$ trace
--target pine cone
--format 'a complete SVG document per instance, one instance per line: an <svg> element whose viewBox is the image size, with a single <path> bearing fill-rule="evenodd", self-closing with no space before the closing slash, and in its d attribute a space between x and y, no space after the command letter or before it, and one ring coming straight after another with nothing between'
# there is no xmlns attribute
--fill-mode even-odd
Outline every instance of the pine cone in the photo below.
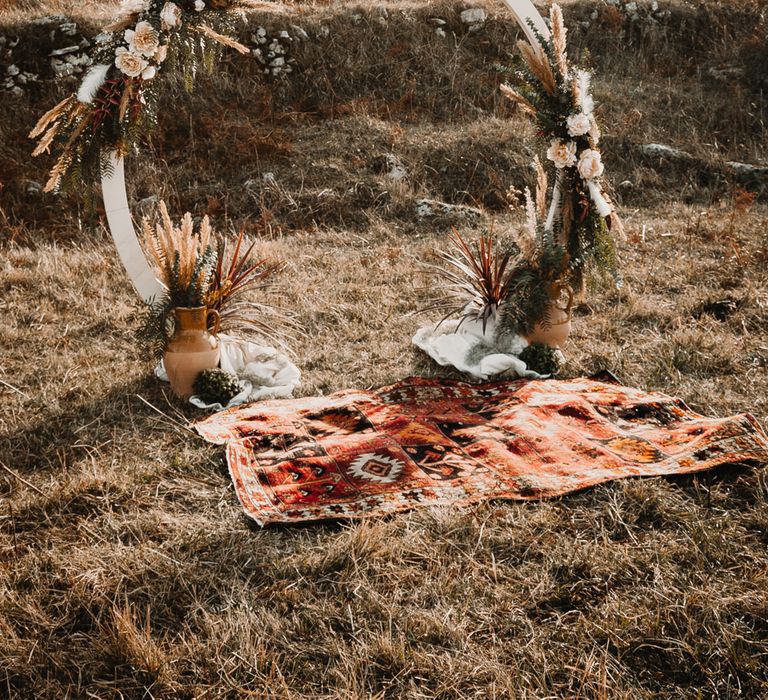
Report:
<svg viewBox="0 0 768 700"><path fill-rule="evenodd" d="M228 404L230 400L240 392L240 383L235 375L219 368L205 370L200 373L195 380L193 387L196 394L201 400L208 404L219 403L222 405Z"/></svg>
<svg viewBox="0 0 768 700"><path fill-rule="evenodd" d="M528 346L520 353L519 358L526 364L527 368L540 374L553 376L557 374L560 369L560 361L556 349L545 344L536 342Z"/></svg>

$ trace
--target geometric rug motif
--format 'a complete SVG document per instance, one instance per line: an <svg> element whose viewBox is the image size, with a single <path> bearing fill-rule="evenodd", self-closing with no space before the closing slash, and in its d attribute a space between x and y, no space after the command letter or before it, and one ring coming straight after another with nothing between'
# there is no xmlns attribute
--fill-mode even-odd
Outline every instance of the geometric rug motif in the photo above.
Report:
<svg viewBox="0 0 768 700"><path fill-rule="evenodd" d="M429 505L464 505L488 499L538 499L562 495L617 478L693 473L726 464L768 464L768 438L749 413L726 418L705 417L690 410L681 400L597 379L521 380L476 384L447 380L412 378L374 391L343 391L332 395L254 403L215 414L194 426L207 441L227 445L227 461L236 491L245 512L260 525L381 515Z"/></svg>

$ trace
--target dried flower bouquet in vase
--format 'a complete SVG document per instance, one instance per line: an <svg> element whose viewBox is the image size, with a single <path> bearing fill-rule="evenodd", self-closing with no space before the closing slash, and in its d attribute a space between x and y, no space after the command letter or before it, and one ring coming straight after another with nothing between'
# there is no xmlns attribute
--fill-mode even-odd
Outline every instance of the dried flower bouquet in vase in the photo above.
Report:
<svg viewBox="0 0 768 700"><path fill-rule="evenodd" d="M200 372L218 367L220 354L219 341L215 334L218 329L219 311L207 308L204 302L216 262L216 253L211 243L211 227L207 216L203 219L198 232L194 231L191 213L186 213L177 228L171 220L164 202L160 202L161 221L153 227L146 218L143 223L145 245L156 265L159 277L166 290L164 298L159 301L156 309L164 348L163 363L174 393L181 398L189 398L193 393L193 383ZM173 315L173 331L169 338L165 335L169 314ZM207 330L210 317L216 318L213 335Z"/></svg>
<svg viewBox="0 0 768 700"><path fill-rule="evenodd" d="M218 366L220 354L218 335L220 330L238 334L248 340L274 340L281 344L294 327L290 316L270 305L251 299L252 293L271 286L274 274L281 266L253 257L254 243L247 244L241 231L230 254L225 239L213 231L207 215L195 231L191 213L186 213L177 227L172 221L164 202L160 202L160 220L154 225L146 218L142 224L145 247L154 263L159 278L165 289L163 296L152 303L148 309L142 334L144 341L162 354L164 366L174 393L183 398L191 397L195 380L201 372Z"/></svg>
<svg viewBox="0 0 768 700"><path fill-rule="evenodd" d="M545 138L548 174L537 157L534 162L537 178L534 197L526 188L526 223L508 244L496 243L485 234L474 248L455 232L453 239L455 251L441 254L444 265L436 270L433 299L426 309L448 311L437 327L419 329L413 342L441 364L450 364L481 379L504 371L530 377L532 373L519 356L527 346L542 343L558 351L570 334L573 293L583 294L585 280L588 274L606 273L619 283L613 233L622 233L622 225L607 190L599 145L600 133L590 89L590 74L569 64L566 51L566 29L560 7L554 3L550 12L551 37L545 38L530 23L532 42L520 41L521 65L516 86L502 85L502 92L537 123L539 137ZM441 333L438 329L451 314L460 320Z"/></svg>

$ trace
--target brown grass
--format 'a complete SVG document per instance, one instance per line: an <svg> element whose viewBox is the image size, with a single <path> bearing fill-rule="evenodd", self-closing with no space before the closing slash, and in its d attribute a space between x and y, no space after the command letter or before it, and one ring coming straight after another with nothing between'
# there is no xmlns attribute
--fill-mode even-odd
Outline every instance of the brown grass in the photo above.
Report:
<svg viewBox="0 0 768 700"><path fill-rule="evenodd" d="M14 698L111 697L396 698L759 698L768 694L768 538L768 485L764 470L724 470L695 477L622 481L544 503L489 503L470 508L421 510L381 520L258 530L241 515L219 450L201 442L149 408L144 399L176 419L200 415L168 398L135 344L136 303L103 229L69 202L27 193L27 180L42 179L42 163L29 164L25 132L58 95L0 102L0 163L4 187L0 197L0 347L0 695ZM282 303L296 309L309 334L295 345L307 395L384 384L411 374L437 374L408 344L418 320L404 315L424 304L427 295L413 270L445 244L446 227L416 221L412 201L422 195L484 205L494 232L522 221L486 196L530 181L524 121L509 119L485 85L495 38L515 35L510 25L494 18L485 33L464 38L451 59L430 31L412 30L390 6L390 30L371 19L350 27L345 8L308 8L299 20L307 29L325 21L344 32L319 64L276 86L269 111L258 100L266 88L249 82L249 100L234 82L238 56L229 64L218 92L204 81L184 118L165 120L150 156L130 162L135 198L157 193L175 204L172 210L209 209L219 229L249 221L264 237L260 252L287 260ZM768 210L754 184L755 203L728 179L698 183L698 166L660 166L633 156L632 140L665 140L699 154L711 154L713 143L700 124L742 135L721 145L723 157L764 156L759 118L738 90L694 113L698 101L717 92L683 60L649 70L645 53L610 77L605 68L620 65L614 49L592 45L612 140L605 141L612 172L636 185L623 191L627 240L620 246L626 286L620 291L595 290L577 312L566 373L583 375L608 367L630 384L679 395L706 415L749 411L768 424ZM394 93L405 68L394 62L390 86L375 83L380 45L406 42L399 59L408 66L411 52L435 53L409 101ZM393 184L371 163L389 152L401 158L411 173L406 184ZM348 49L357 66L338 78L333 110L321 74L331 76ZM455 29L459 7L442 3L425 8L402 6L415 16L444 16ZM291 112L292 96L301 92L318 106L316 114ZM673 53L678 38L673 27L647 38ZM734 301L723 321L703 309L721 299ZM636 106L644 115L636 124L621 125ZM741 14L721 31L743 32ZM369 48L351 41L383 33ZM274 172L276 184L262 183L263 172Z"/></svg>

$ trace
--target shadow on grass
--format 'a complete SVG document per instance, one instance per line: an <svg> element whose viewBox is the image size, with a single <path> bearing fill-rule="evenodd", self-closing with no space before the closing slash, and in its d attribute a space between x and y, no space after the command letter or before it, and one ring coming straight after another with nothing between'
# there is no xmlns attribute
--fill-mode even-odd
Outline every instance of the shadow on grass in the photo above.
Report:
<svg viewBox="0 0 768 700"><path fill-rule="evenodd" d="M27 427L0 433L0 455L8 466L20 472L37 471L44 469L66 468L72 462L114 440L141 443L145 437L161 428L165 432L184 432L183 427L186 422L200 417L204 414L190 405L184 406L174 399L166 386L162 386L154 377L146 376L126 383L116 383L109 391L94 398L60 401L66 405L58 410L46 407L36 411L35 419ZM139 397L156 407L156 412Z"/></svg>

